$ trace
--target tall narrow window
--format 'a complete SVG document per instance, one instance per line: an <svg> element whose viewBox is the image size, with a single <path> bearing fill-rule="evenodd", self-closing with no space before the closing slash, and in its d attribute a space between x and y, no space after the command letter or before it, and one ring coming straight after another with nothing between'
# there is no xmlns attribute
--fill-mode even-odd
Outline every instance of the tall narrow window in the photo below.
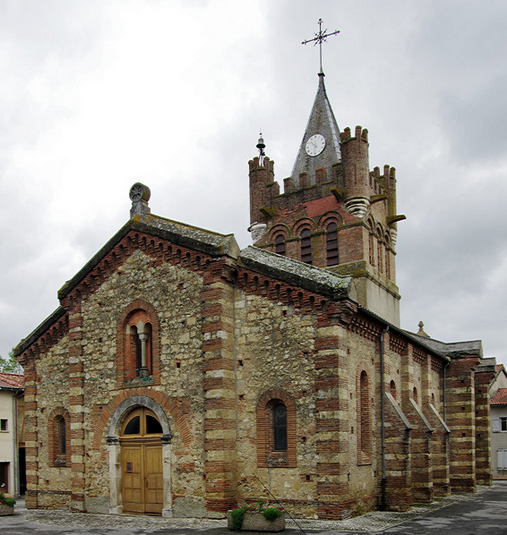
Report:
<svg viewBox="0 0 507 535"><path fill-rule="evenodd" d="M48 420L48 434L49 456L50 461L54 466L61 467L70 466L70 452L68 447L68 443L70 430L70 417L68 413L62 406L54 410Z"/></svg>
<svg viewBox="0 0 507 535"><path fill-rule="evenodd" d="M377 265L379 272L382 272L383 270L384 265L383 260L383 246L382 242L381 237L379 237L377 243L377 252L378 256Z"/></svg>
<svg viewBox="0 0 507 535"><path fill-rule="evenodd" d="M287 451L287 410L285 404L280 402L273 406L273 427L274 449L276 451Z"/></svg>
<svg viewBox="0 0 507 535"><path fill-rule="evenodd" d="M285 256L286 252L285 236L284 235L280 233L275 238L275 253Z"/></svg>
<svg viewBox="0 0 507 535"><path fill-rule="evenodd" d="M359 380L359 388L358 421L359 425L358 442L358 460L359 464L366 464L371 462L372 444L372 435L371 410L372 412L369 390L369 382L367 373L363 370L360 375Z"/></svg>
<svg viewBox="0 0 507 535"><path fill-rule="evenodd" d="M338 245L337 226L334 222L327 226L326 242L327 258L327 265L330 266L339 265L338 249Z"/></svg>
<svg viewBox="0 0 507 535"><path fill-rule="evenodd" d="M275 389L266 392L262 395L257 404L257 434L256 438L258 466L277 468L278 467L295 467L297 463L296 420L296 406L294 400L284 391L280 389Z"/></svg>
<svg viewBox="0 0 507 535"><path fill-rule="evenodd" d="M370 225L369 231L368 242L369 262L371 266L375 266L375 259L374 240L374 236L373 229Z"/></svg>
<svg viewBox="0 0 507 535"><path fill-rule="evenodd" d="M391 380L390 385L390 392L393 397L396 401L397 398L396 393L396 385L394 381L395 380Z"/></svg>
<svg viewBox="0 0 507 535"><path fill-rule="evenodd" d="M497 452L497 469L502 471L507 470L507 449L498 449Z"/></svg>
<svg viewBox="0 0 507 535"><path fill-rule="evenodd" d="M301 243L300 241L301 253L301 261L308 264L312 264L312 253L311 246L310 229L303 229L300 235Z"/></svg>
<svg viewBox="0 0 507 535"><path fill-rule="evenodd" d="M58 455L66 455L66 425L65 418L62 416L56 420L57 435L58 447Z"/></svg>
<svg viewBox="0 0 507 535"><path fill-rule="evenodd" d="M128 361L128 378L132 379L136 377L147 378L152 374L152 329L151 325L147 320L146 315L141 310L132 316L131 321L128 322L127 331L129 338L127 357Z"/></svg>
<svg viewBox="0 0 507 535"><path fill-rule="evenodd" d="M136 387L140 381L159 384L160 378L160 330L158 314L152 305L142 300L135 300L125 308L117 324L117 387Z"/></svg>
<svg viewBox="0 0 507 535"><path fill-rule="evenodd" d="M389 250L387 246L385 248L384 258L385 260L385 273L388 278L390 278L390 261Z"/></svg>

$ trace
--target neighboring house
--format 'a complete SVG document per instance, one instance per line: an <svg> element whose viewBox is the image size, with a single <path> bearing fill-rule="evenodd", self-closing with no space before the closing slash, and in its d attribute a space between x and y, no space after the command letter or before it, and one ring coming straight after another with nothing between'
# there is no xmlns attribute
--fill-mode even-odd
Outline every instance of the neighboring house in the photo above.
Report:
<svg viewBox="0 0 507 535"><path fill-rule="evenodd" d="M490 395L491 399L490 404L492 428L491 429L492 475L493 479L507 479L507 373L503 365L497 365L497 372L493 381L490 387Z"/></svg>
<svg viewBox="0 0 507 535"><path fill-rule="evenodd" d="M0 372L0 489L8 496L18 496L24 489L25 477L23 431L24 420L23 415L23 399L24 379L23 375Z"/></svg>
<svg viewBox="0 0 507 535"><path fill-rule="evenodd" d="M27 508L69 507L73 510L108 513L139 513L186 517L223 517L228 509L247 500L266 499L266 487L298 517L338 519L379 507L402 509L457 491L474 491L477 484L491 484L488 389L495 368L483 364L481 341L448 344L403 331L399 325L399 298L395 268L397 224L405 217L396 212L396 181L393 167L369 170L367 130L358 127L340 132L324 89L324 75L320 72L317 95L291 177L284 178L284 194L274 178L273 162L264 153L264 140L258 140L259 155L249 162L251 230L255 245L240 250L233 235L223 235L150 214L148 188L138 182L130 189L131 218L58 293L60 307L16 348L15 355L26 371Z"/></svg>

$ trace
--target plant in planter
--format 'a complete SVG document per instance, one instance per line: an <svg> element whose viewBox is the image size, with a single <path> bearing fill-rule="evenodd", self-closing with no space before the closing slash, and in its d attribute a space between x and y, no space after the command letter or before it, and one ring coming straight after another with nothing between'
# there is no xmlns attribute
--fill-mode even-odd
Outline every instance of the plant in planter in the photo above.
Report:
<svg viewBox="0 0 507 535"><path fill-rule="evenodd" d="M285 529L285 515L282 508L266 505L260 500L256 506L252 505L246 505L242 507L236 508L228 512L228 528L235 530L247 530L258 531L277 532Z"/></svg>
<svg viewBox="0 0 507 535"><path fill-rule="evenodd" d="M14 506L16 502L17 501L13 498L7 498L1 491L0 494L0 516L10 515L14 514Z"/></svg>

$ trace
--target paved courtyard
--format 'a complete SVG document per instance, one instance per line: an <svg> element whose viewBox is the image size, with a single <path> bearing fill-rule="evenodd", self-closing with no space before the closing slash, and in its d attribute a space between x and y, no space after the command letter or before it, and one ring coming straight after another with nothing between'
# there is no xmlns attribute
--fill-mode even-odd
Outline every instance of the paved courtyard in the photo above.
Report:
<svg viewBox="0 0 507 535"><path fill-rule="evenodd" d="M381 534L392 535L507 535L507 482L497 482L490 488L481 488L476 495L460 495L425 506L417 506L407 513L392 513L374 512L352 519L341 521L318 521L298 520L297 525L292 521L288 521L287 535L305 534L310 535ZM216 535L229 535L233 532L226 529L224 520L165 519L158 517L79 514L62 510L56 511L26 510L21 501L14 516L0 518L0 535L153 535L190 535L194 533Z"/></svg>

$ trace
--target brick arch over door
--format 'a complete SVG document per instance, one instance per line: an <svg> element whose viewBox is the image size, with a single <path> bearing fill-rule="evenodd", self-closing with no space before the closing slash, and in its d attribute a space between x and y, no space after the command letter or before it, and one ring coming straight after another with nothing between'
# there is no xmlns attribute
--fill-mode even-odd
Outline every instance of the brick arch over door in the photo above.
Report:
<svg viewBox="0 0 507 535"><path fill-rule="evenodd" d="M161 406L148 396L137 395L128 398L122 402L112 415L109 426L108 439L119 436L121 426L125 418L134 408L141 407L145 407L151 410L157 417L162 427L163 437L168 437L165 439L169 440L172 436L170 429L169 421Z"/></svg>
<svg viewBox="0 0 507 535"><path fill-rule="evenodd" d="M188 424L188 399L171 398L160 392L145 388L138 388L124 390L111 400L108 405L95 407L92 416L95 423L92 449L99 449L103 441L108 437L117 438L121 422L121 417L131 411L127 410L139 406L145 406L154 412L160 420L164 434L172 434L166 412L170 414L176 427L173 431L178 433L178 437L182 442L184 448L191 447L192 434ZM164 418L167 422L167 427L163 423ZM153 403L157 410L152 408ZM160 411L164 414L162 418Z"/></svg>
<svg viewBox="0 0 507 535"><path fill-rule="evenodd" d="M297 426L296 407L295 401L288 393L281 389L273 389L266 392L260 397L256 408L257 452L258 466L281 467L295 467L297 464L297 451L296 430ZM287 412L287 448L286 452L275 451L274 446L274 438L273 421L271 416L272 408L278 401L285 405Z"/></svg>

